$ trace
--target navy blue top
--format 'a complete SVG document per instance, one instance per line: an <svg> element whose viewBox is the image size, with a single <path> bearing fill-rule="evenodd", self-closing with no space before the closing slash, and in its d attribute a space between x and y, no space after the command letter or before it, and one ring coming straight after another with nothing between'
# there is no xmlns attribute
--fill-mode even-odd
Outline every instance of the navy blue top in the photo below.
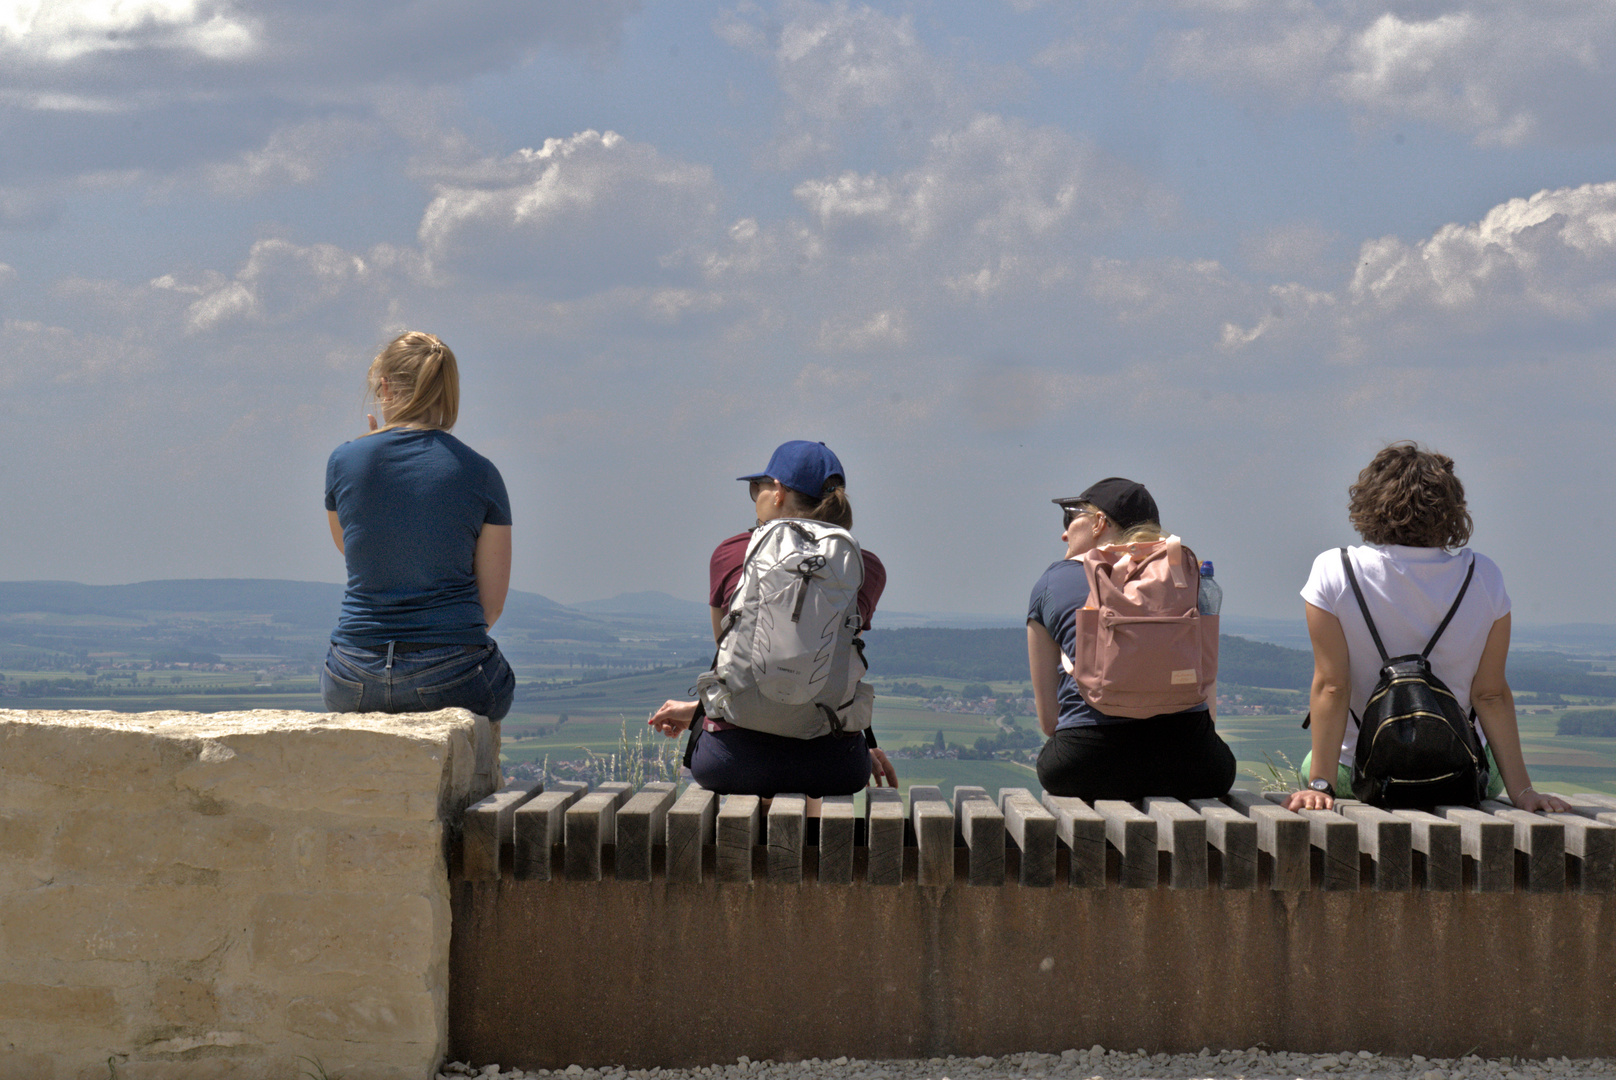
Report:
<svg viewBox="0 0 1616 1080"><path fill-rule="evenodd" d="M396 428L343 443L332 452L326 469L325 508L336 511L343 533L348 582L333 643L373 649L392 641L423 644L490 644L474 572L474 553L483 525L511 525L510 505L502 477L494 465L445 431Z"/></svg>
<svg viewBox="0 0 1616 1080"><path fill-rule="evenodd" d="M1065 655L1071 657L1075 655L1076 625L1075 612L1088 601L1089 588L1081 559L1062 559L1052 564L1043 574L1033 588L1029 602L1027 620L1043 625ZM1075 682L1062 666L1059 670L1057 702L1059 707L1057 729L1133 722L1134 718L1113 716L1100 712L1084 700ZM1185 711L1205 708L1204 704Z"/></svg>

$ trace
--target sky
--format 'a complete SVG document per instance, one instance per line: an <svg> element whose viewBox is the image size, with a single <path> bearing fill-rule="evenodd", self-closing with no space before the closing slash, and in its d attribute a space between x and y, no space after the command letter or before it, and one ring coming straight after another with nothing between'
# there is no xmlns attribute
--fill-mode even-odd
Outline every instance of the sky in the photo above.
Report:
<svg viewBox="0 0 1616 1080"><path fill-rule="evenodd" d="M1614 622L1602 540L1616 530L1616 7L1607 0L917 0L913 2L464 0L11 0L0 22L0 579L115 583L186 576L343 580L323 515L323 465L333 446L365 430L364 370L381 345L406 327L438 333L458 354L464 398L456 434L500 467L514 505L514 586L569 603L649 589L702 600L711 547L752 523L742 484L786 438L825 440L845 462L858 539L888 565L887 608L1014 617L1061 546L1054 499L1116 474L1149 486L1169 527L1215 565L1229 614L1292 619L1314 555L1353 541L1345 490L1380 446L1409 438L1454 457L1477 525L1472 546L1499 562L1521 623Z"/></svg>

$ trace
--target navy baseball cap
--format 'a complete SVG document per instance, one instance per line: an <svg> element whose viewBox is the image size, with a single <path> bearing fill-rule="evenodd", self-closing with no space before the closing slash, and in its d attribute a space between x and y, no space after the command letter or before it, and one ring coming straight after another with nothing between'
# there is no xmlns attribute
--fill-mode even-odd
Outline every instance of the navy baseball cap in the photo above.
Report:
<svg viewBox="0 0 1616 1080"><path fill-rule="evenodd" d="M773 479L791 489L815 498L824 497L827 481L836 476L846 483L845 473L839 459L823 442L794 440L782 444L775 450L764 471L736 478L742 481Z"/></svg>
<svg viewBox="0 0 1616 1080"><path fill-rule="evenodd" d="M1111 477L1099 481L1077 496L1052 499L1054 503L1063 507L1078 504L1087 504L1098 508L1118 527L1125 530L1145 522L1160 522L1159 511L1153 498L1144 486L1133 481L1118 477Z"/></svg>

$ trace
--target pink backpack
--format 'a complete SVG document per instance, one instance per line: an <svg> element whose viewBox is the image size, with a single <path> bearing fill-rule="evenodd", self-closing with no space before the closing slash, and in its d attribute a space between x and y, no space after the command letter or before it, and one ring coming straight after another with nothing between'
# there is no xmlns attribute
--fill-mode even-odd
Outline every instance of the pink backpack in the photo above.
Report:
<svg viewBox="0 0 1616 1080"><path fill-rule="evenodd" d="M1101 712L1119 717L1143 718L1215 703L1219 617L1198 612L1200 565L1176 535L1159 541L1097 547L1083 554L1083 564L1090 591L1086 605L1076 611L1075 657L1062 656L1063 665L1088 703Z"/></svg>

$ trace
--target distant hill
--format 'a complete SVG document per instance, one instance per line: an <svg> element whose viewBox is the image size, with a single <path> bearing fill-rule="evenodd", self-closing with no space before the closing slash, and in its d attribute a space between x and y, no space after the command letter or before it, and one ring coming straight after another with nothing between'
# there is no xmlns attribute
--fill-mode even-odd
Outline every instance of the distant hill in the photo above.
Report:
<svg viewBox="0 0 1616 1080"><path fill-rule="evenodd" d="M575 610L591 614L659 617L681 621L697 620L703 626L711 625L708 604L678 598L660 591L643 591L632 593L623 593L608 599L587 601L569 605Z"/></svg>

